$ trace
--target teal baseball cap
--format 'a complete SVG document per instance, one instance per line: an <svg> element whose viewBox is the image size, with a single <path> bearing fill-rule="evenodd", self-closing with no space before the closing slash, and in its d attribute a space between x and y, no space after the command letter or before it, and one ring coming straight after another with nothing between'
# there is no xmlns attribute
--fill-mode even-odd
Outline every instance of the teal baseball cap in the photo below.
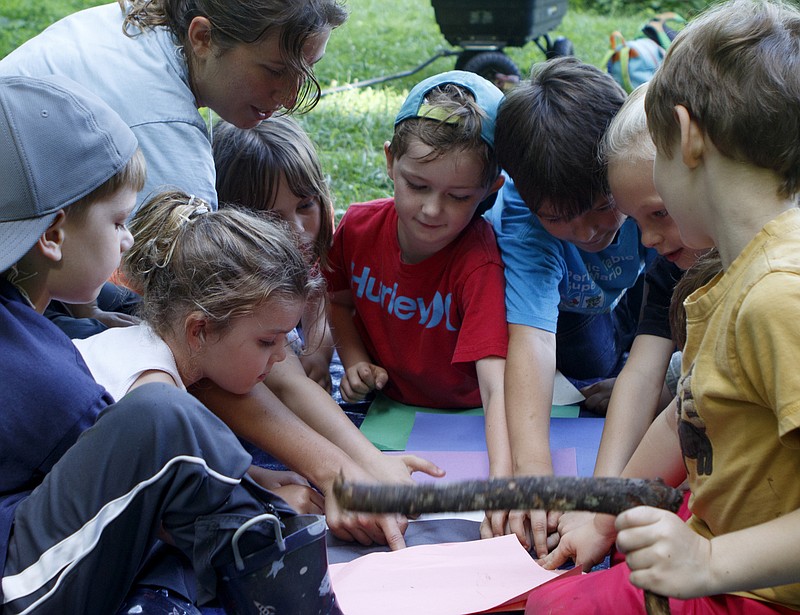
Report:
<svg viewBox="0 0 800 615"><path fill-rule="evenodd" d="M9 268L28 252L53 221L59 211L88 195L122 170L134 154L139 144L132 131L116 112L96 95L73 81L61 76L34 77L17 75L0 77L0 225L0 273Z"/></svg>
<svg viewBox="0 0 800 615"><path fill-rule="evenodd" d="M484 141L494 150L494 143L495 123L499 104L503 97L503 92L491 82L476 74L468 71L453 70L435 75L425 79L412 88L395 119L395 126L404 121L411 118L418 118L443 119L428 113L430 108L424 103L429 92L438 87L449 84L453 84L461 87L470 92L478 105L486 114L481 126L481 135Z"/></svg>

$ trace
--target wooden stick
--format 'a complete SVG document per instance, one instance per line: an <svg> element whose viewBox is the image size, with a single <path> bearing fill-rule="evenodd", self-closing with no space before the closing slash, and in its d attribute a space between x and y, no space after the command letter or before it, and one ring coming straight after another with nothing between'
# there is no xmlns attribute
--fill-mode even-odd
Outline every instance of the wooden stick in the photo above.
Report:
<svg viewBox="0 0 800 615"><path fill-rule="evenodd" d="M483 510L526 510L531 509L569 511L582 510L616 515L627 509L640 505L652 506L677 512L682 500L681 492L665 485L661 480L533 476L510 479L479 480L438 484L409 485L401 484L368 484L346 483L340 478L334 483L333 492L342 507L346 509L377 513L399 512L408 515L426 513Z"/></svg>
<svg viewBox="0 0 800 615"><path fill-rule="evenodd" d="M651 506L677 512L682 502L681 491L667 486L661 480L537 476L506 479L477 480L441 484L403 485L346 483L340 476L333 485L334 496L344 509L375 513L402 513L408 515L427 513L485 510L526 510L531 509L568 511L579 510L617 515L630 508L641 505ZM648 615L670 615L669 598L645 590L645 607Z"/></svg>

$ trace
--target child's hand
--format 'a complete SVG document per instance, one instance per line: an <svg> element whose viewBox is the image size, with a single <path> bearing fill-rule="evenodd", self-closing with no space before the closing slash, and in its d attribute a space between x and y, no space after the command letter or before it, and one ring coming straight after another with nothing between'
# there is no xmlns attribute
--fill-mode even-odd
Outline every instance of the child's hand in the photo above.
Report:
<svg viewBox="0 0 800 615"><path fill-rule="evenodd" d="M134 316L119 312L110 312L100 309L94 301L86 304L68 304L67 308L71 315L76 318L87 318L94 319L109 328L131 326L139 323L140 319Z"/></svg>
<svg viewBox="0 0 800 615"><path fill-rule="evenodd" d="M413 455L383 455L387 462L385 465L390 469L385 472L378 470L374 467L370 468L372 473L380 480L387 482L399 482L403 471L399 466L395 468L397 460L402 462L402 468L404 468L406 473L406 479L402 482L411 483L408 479L414 472L423 472L429 475L437 478L441 478L445 476L445 471L432 462L423 458Z"/></svg>
<svg viewBox="0 0 800 615"><path fill-rule="evenodd" d="M374 544L387 545L392 550L397 550L405 548L404 534L408 525L407 518L399 514L386 514L380 515L354 512L341 510L333 497L325 498L325 514L328 527L337 538L347 541L355 541L366 546Z"/></svg>
<svg viewBox="0 0 800 615"><path fill-rule="evenodd" d="M509 511L485 511L485 515L480 527L480 537L484 539L502 536L510 533L508 522Z"/></svg>
<svg viewBox="0 0 800 615"><path fill-rule="evenodd" d="M342 398L345 402L357 402L363 400L369 392L375 389L379 390L383 388L388 380L388 374L385 369L374 364L363 361L355 364L348 368L345 372L340 385L340 390Z"/></svg>
<svg viewBox="0 0 800 615"><path fill-rule="evenodd" d="M586 409L597 414L605 416L616 379L617 378L609 378L592 384L585 387L580 390L586 399L583 403Z"/></svg>
<svg viewBox="0 0 800 615"><path fill-rule="evenodd" d="M556 511L528 510L530 511L510 511L508 518L508 533L514 533L524 548L529 551L533 549L538 560L545 556L558 543L557 526L561 513Z"/></svg>
<svg viewBox="0 0 800 615"><path fill-rule="evenodd" d="M556 548L539 562L545 569L556 569L571 559L586 572L596 564L603 560L613 544L616 535L613 516L590 513L566 513L560 518L558 528L561 536Z"/></svg>
<svg viewBox="0 0 800 615"><path fill-rule="evenodd" d="M324 353L315 353L308 355L300 355L299 359L304 369L307 376L312 380L316 382L329 393L331 392L332 381L329 367L329 363L325 360Z"/></svg>
<svg viewBox="0 0 800 615"><path fill-rule="evenodd" d="M694 532L676 515L670 512L650 507L637 507L621 513L616 519L617 539L617 548L626 555L626 562L631 571L630 580L633 585L663 595L681 599L686 599L708 595L709 588L714 586L710 577L711 565L711 542Z"/></svg>
<svg viewBox="0 0 800 615"><path fill-rule="evenodd" d="M324 514L324 496L309 485L308 481L296 472L271 470L254 465L249 468L248 473L260 486L274 493L286 501L293 509L302 514Z"/></svg>
<svg viewBox="0 0 800 615"><path fill-rule="evenodd" d="M380 482L391 484L415 484L411 476L415 472L423 472L431 476L438 478L445 476L445 471L430 461L414 455L394 455L380 454L380 461L373 462L368 465L369 473Z"/></svg>
<svg viewBox="0 0 800 615"><path fill-rule="evenodd" d="M388 546L394 551L405 547L404 534L408 525L407 517L397 514L371 514L346 511L340 508L335 497L325 497L325 514L328 527L337 538L347 541L356 541L366 546L375 543ZM356 482L375 482L375 479L361 469L351 468L346 479Z"/></svg>
<svg viewBox="0 0 800 615"><path fill-rule="evenodd" d="M316 490L311 487L297 484L289 484L273 489L272 492L280 497L284 500L296 511L301 514L324 514L325 502L324 496Z"/></svg>
<svg viewBox="0 0 800 615"><path fill-rule="evenodd" d="M260 485L267 490L274 491L283 486L292 485L310 486L309 482L302 476L294 471L286 470L287 471L272 470L258 466L251 465L247 473Z"/></svg>

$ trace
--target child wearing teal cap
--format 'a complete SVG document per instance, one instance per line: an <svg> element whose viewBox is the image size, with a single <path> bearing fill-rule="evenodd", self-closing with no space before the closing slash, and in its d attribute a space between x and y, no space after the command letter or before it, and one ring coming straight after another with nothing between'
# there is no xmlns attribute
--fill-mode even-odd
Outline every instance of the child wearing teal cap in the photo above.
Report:
<svg viewBox="0 0 800 615"><path fill-rule="evenodd" d="M331 269L326 275L332 301L331 322L335 340L345 371L340 390L345 401L359 401L375 389L404 404L450 409L484 406L486 417L486 438L492 476L506 475L510 469L503 392L503 379L507 341L503 295L503 266L490 225L480 217L480 205L503 184L494 150L494 121L502 93L492 83L470 72L453 71L429 77L413 88L397 116L393 139L384 144L388 174L394 183L394 196L350 206L337 228L329 258Z"/></svg>

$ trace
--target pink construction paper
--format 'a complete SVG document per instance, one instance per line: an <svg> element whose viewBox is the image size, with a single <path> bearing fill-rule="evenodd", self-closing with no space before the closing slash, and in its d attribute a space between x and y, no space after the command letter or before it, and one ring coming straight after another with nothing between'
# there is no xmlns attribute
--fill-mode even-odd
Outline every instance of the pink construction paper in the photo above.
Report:
<svg viewBox="0 0 800 615"><path fill-rule="evenodd" d="M392 552L374 552L347 563L334 564L330 566L332 584L342 611L348 615L461 615L489 610L524 595L536 587L558 576L559 572L545 570L535 562L520 544L514 534L500 537L474 541L415 546Z"/></svg>
<svg viewBox="0 0 800 615"><path fill-rule="evenodd" d="M432 477L419 471L412 476L417 483L447 482L479 479L483 480L488 478L489 474L488 454L484 451L436 451L405 451L399 452L393 451L384 453L393 455L404 454L412 454L430 460L446 471L446 476L440 479ZM556 449L551 452L556 476L577 476L577 456L575 448Z"/></svg>

